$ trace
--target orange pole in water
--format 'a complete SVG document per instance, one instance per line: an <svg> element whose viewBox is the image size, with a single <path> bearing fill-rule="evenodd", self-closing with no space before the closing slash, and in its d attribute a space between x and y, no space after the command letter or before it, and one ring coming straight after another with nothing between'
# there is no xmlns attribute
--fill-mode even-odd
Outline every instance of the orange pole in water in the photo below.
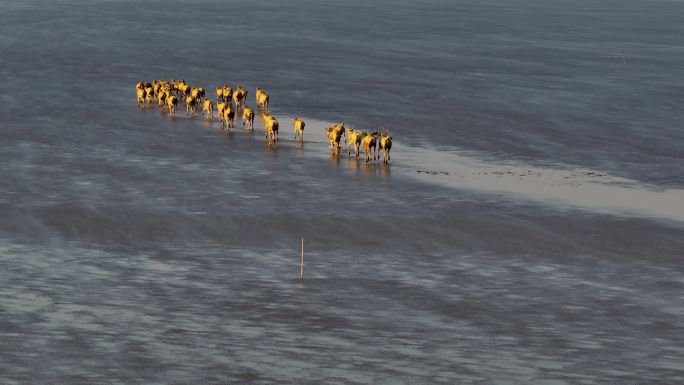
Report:
<svg viewBox="0 0 684 385"><path fill-rule="evenodd" d="M301 241L301 252L300 271L300 279L303 279L304 273L304 239L302 236Z"/></svg>

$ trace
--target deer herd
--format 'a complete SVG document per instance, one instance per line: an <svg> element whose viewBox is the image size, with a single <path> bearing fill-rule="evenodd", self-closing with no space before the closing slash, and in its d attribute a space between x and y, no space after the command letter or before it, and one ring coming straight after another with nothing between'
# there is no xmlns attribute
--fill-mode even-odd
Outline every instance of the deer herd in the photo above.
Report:
<svg viewBox="0 0 684 385"><path fill-rule="evenodd" d="M150 83L141 81L136 84L137 107L142 108L156 104L162 111L173 117L178 107L179 100L184 101L187 116L199 115L202 107L201 115L213 121L214 109L214 102L206 96L205 89L200 87L192 87L183 80L154 80ZM392 144L392 138L387 130L383 133L377 131L370 133L344 127L344 123L339 123L325 129L329 143L329 150L332 156L339 156L341 149L341 142L343 138L347 146L347 156L353 151L357 160L360 155L359 149L363 151L366 163L380 158L379 151L383 151L383 163L388 165L390 158L389 154ZM224 85L215 89L216 99L216 113L221 124L221 128L228 131L234 127L234 120L237 113L241 112L242 125L253 132L255 111L246 104L248 89L239 85L233 90L230 86ZM272 146L278 141L279 121L269 113L269 94L261 88L256 88L255 97L256 106L265 129L265 139L268 146ZM295 117L292 123L294 130L294 139L303 142L305 123L302 119Z"/></svg>

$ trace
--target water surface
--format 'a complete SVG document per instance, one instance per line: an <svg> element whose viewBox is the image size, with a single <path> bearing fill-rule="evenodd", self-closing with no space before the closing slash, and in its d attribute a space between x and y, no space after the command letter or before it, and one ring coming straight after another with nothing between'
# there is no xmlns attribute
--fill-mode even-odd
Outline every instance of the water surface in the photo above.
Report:
<svg viewBox="0 0 684 385"><path fill-rule="evenodd" d="M680 117L682 65L682 3L653 1L449 2L425 1L350 1L175 2L65 1L0 2L0 77L2 81L0 135L0 383L166 384L171 383L383 383L670 384L684 381L683 218L684 133ZM284 127L277 149L266 149L261 131L222 133L215 122L161 115L156 109L135 110L134 83L155 78L180 78L209 89L223 83L268 89L273 111ZM336 121L365 130L387 126L395 138L391 166L328 156L322 128ZM296 115L308 120L305 144L292 143L289 119ZM306 279L298 280L300 236L306 244Z"/></svg>

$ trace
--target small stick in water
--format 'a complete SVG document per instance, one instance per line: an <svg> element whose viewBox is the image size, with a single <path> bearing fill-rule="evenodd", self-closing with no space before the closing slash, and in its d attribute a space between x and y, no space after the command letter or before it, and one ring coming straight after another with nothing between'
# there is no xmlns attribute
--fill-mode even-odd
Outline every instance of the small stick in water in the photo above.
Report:
<svg viewBox="0 0 684 385"><path fill-rule="evenodd" d="M301 252L300 271L300 279L303 279L304 275L304 240L302 236L301 238Z"/></svg>

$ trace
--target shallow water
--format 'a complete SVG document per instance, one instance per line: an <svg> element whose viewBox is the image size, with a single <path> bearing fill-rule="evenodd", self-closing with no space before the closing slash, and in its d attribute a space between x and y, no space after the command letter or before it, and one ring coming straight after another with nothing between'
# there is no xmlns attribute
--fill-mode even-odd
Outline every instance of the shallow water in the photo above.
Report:
<svg viewBox="0 0 684 385"><path fill-rule="evenodd" d="M677 2L470 2L258 2L65 2L0 2L0 77L3 81L0 154L0 383L541 383L678 383L683 381L684 323L683 134L678 113L682 90L671 81L682 76L681 3ZM223 83L265 87L283 128L277 148L265 148L260 124L252 134L239 126L228 135L201 118L165 117L154 108L135 110L134 85L139 79L180 77L210 90ZM339 121L366 131L387 125L395 139L390 166L328 155L322 127ZM292 142L290 120L295 114L307 120L305 144ZM306 279L298 280L300 236L306 239Z"/></svg>

